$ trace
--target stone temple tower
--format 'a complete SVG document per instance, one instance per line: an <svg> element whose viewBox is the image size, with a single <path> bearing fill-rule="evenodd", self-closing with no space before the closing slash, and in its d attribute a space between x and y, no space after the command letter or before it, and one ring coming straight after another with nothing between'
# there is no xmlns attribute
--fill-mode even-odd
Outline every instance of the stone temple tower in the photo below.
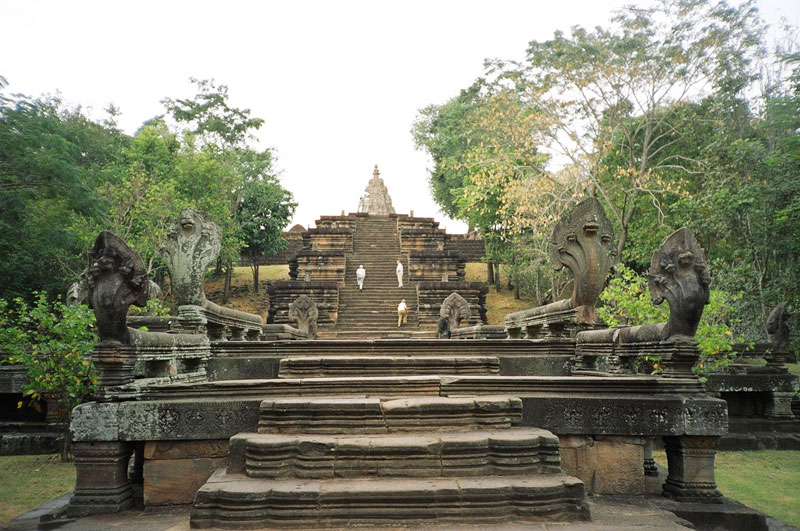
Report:
<svg viewBox="0 0 800 531"><path fill-rule="evenodd" d="M373 177L369 182L365 190L365 194L359 200L358 212L373 215L381 215L383 216L395 213L388 191L380 175L377 164L376 163L373 173Z"/></svg>

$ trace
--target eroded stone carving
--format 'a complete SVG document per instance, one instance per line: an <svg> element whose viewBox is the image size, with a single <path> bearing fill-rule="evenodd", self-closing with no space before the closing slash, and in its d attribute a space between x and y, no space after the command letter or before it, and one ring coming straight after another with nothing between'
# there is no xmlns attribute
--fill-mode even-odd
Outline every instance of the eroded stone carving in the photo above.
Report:
<svg viewBox="0 0 800 531"><path fill-rule="evenodd" d="M312 339L316 338L317 328L318 310L316 305L307 295L302 295L289 305L289 319L296 322L299 330L308 334L308 339Z"/></svg>
<svg viewBox="0 0 800 531"><path fill-rule="evenodd" d="M781 353L788 352L789 348L789 333L790 335L789 324L791 315L787 308L787 302L783 302L775 307L770 313L766 322L766 329L771 347L772 353Z"/></svg>
<svg viewBox="0 0 800 531"><path fill-rule="evenodd" d="M218 225L212 221L207 214L188 208L182 211L176 221L168 230L167 239L160 250L170 271L173 292L177 299L179 305L194 305L203 306L206 300L203 288L206 268L217 258L221 247L222 234Z"/></svg>
<svg viewBox="0 0 800 531"><path fill-rule="evenodd" d="M447 333L459 327L461 321L469 319L471 314L470 307L466 299L457 292L452 292L444 301L440 309L440 319L446 319L448 322Z"/></svg>
<svg viewBox="0 0 800 531"><path fill-rule="evenodd" d="M552 233L550 247L550 256L553 266L557 270L567 267L573 275L574 286L571 298L572 307L583 306L595 307L600 293L604 287L606 277L617 253L615 248L613 228L598 200L591 196L577 205L557 222Z"/></svg>
<svg viewBox="0 0 800 531"><path fill-rule="evenodd" d="M658 250L654 253L648 273L648 282L653 304L658 305L667 299L670 309L670 316L663 333L665 339L676 337L693 338L703 312L705 305L709 303L709 292L710 279L703 250L698 244L693 235L686 227L682 227L669 236Z"/></svg>
<svg viewBox="0 0 800 531"><path fill-rule="evenodd" d="M137 253L128 247L124 241L109 231L102 231L89 253L91 264L86 273L89 304L95 310L98 333L102 343L115 342L125 344L130 343L130 333L126 323L127 312L131 303L141 307L146 303L148 286L146 269L143 262Z"/></svg>
<svg viewBox="0 0 800 531"><path fill-rule="evenodd" d="M554 269L559 270L565 267L573 274L573 291L570 298L556 301L545 305L507 315L505 320L509 338L532 338L573 337L578 331L602 326L595 309L600 293L603 289L607 275L617 253L614 242L613 228L598 200L594 198L588 198L577 205L559 220L553 230L550 242L550 256Z"/></svg>

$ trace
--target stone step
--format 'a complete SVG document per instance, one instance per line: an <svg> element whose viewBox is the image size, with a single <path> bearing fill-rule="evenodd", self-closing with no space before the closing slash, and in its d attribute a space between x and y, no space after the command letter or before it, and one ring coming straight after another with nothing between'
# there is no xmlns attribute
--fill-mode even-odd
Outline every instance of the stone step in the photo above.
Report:
<svg viewBox="0 0 800 531"><path fill-rule="evenodd" d="M298 478L315 479L383 477L468 477L504 475L561 474L558 438L548 431L534 428L517 428L507 430L441 433L358 435L296 435L241 433L231 438L227 473L243 473L249 477L276 479Z"/></svg>
<svg viewBox="0 0 800 531"><path fill-rule="evenodd" d="M522 402L519 398L503 396L462 397L419 396L408 398L383 399L377 398L314 398L308 397L266 399L261 402L259 410L258 433L287 434L305 433L346 434L357 430L361 433L392 433L414 431L440 431L490 429L504 429L520 422L522 414Z"/></svg>
<svg viewBox="0 0 800 531"><path fill-rule="evenodd" d="M507 522L521 523L589 520L589 512L583 484L579 479L561 474L551 474L535 476L501 476L478 478L426 478L422 479L392 478L319 480L268 480L227 473L223 468L214 473L206 484L197 492L189 521L192 528L261 528L306 527L315 528L337 526L467 524L480 525L485 529L495 524Z"/></svg>
<svg viewBox="0 0 800 531"><path fill-rule="evenodd" d="M330 357L292 357L280 359L279 378L310 377L330 377L351 375L366 376L378 376L424 374L480 374L485 375L500 374L499 358L490 356L452 357L412 357L404 356L396 357L376 356L372 357L358 356L334 356Z"/></svg>

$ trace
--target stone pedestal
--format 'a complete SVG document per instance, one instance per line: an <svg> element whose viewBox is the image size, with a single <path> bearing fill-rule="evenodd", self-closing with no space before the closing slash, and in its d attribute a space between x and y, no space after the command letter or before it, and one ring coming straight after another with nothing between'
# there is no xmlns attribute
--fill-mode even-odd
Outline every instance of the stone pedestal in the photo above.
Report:
<svg viewBox="0 0 800 531"><path fill-rule="evenodd" d="M790 420L795 418L792 410L792 400L795 394L791 392L772 391L767 393L766 402L765 417L773 419L781 419Z"/></svg>
<svg viewBox="0 0 800 531"><path fill-rule="evenodd" d="M719 437L713 436L665 436L664 440L668 463L668 477L663 488L663 496L682 502L709 503L721 503L723 498L716 486L714 474L714 460Z"/></svg>
<svg viewBox="0 0 800 531"><path fill-rule="evenodd" d="M119 512L133 506L133 490L127 475L129 462L133 449L133 443L117 442L77 442L72 446L77 476L75 490L68 509L69 516L82 516L91 514Z"/></svg>

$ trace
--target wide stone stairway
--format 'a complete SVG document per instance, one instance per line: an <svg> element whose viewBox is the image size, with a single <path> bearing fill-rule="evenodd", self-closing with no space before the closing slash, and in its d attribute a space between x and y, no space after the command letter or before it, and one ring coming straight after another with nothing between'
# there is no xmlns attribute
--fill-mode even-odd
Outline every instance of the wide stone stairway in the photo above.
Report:
<svg viewBox="0 0 800 531"><path fill-rule="evenodd" d="M408 281L408 256L401 254L396 218L370 215L357 221L353 237L353 252L347 258L347 267L345 275L345 285L339 290L339 314L335 332L320 333L320 337L360 338L430 336L430 332L419 334L418 327L415 284ZM408 323L397 329L397 306L404 298L409 308ZM356 279L356 270L360 264L365 266L366 274L363 291L359 291ZM401 259L404 266L404 287L399 289L396 274L396 259Z"/></svg>
<svg viewBox="0 0 800 531"><path fill-rule="evenodd" d="M522 400L508 396L452 397L431 396L406 398L355 397L266 399L261 403L257 431L231 437L228 468L218 469L196 495L191 517L192 528L219 527L231 528L294 527L315 528L331 526L473 524L485 529L491 524L589 520L583 482L561 472L558 439L548 431L514 426L522 419Z"/></svg>

